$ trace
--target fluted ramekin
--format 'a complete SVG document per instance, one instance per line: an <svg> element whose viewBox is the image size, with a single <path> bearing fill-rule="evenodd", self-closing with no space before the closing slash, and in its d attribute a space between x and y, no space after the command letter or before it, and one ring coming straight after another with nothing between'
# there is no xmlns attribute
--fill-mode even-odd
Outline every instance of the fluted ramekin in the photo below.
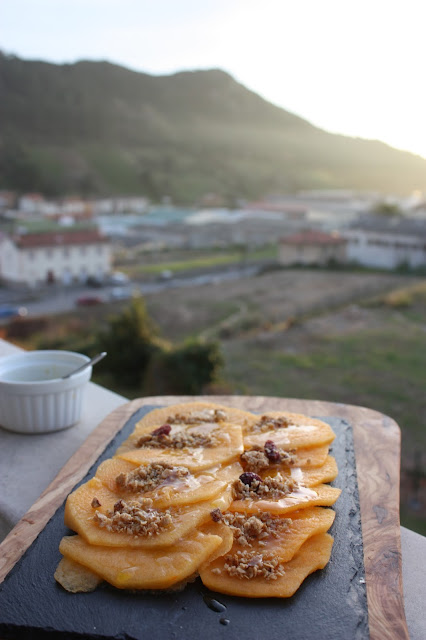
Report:
<svg viewBox="0 0 426 640"><path fill-rule="evenodd" d="M0 359L0 426L11 431L28 434L52 432L67 428L78 422L80 418L85 388L92 375L92 366L66 379L60 378L90 360L87 356L76 352L56 350L40 350L21 353Z"/></svg>

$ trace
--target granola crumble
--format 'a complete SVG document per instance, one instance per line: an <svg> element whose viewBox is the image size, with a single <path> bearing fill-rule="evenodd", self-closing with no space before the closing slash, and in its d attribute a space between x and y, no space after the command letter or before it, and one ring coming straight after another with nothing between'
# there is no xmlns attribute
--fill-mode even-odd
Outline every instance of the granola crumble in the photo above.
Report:
<svg viewBox="0 0 426 640"><path fill-rule="evenodd" d="M279 473L274 477L268 476L262 479L254 473L249 472L241 474L238 479L234 481L233 488L233 493L234 499L268 499L277 500L295 491L300 486L297 482L291 478L285 478Z"/></svg>
<svg viewBox="0 0 426 640"><path fill-rule="evenodd" d="M295 455L295 450L290 450L278 449L272 440L267 440L264 445L264 447L256 446L251 449L246 451L241 455L241 459L245 464L246 470L255 472L256 473L265 469L272 465L282 465L291 466L295 464L296 459Z"/></svg>
<svg viewBox="0 0 426 640"><path fill-rule="evenodd" d="M270 537L278 538L281 532L287 531L292 519L286 518L274 517L268 512L264 512L254 515L239 513L227 513L223 514L219 509L215 509L211 514L212 519L217 522L221 522L229 527L233 532L235 541L242 546L251 547L255 541L262 546L262 541Z"/></svg>
<svg viewBox="0 0 426 640"><path fill-rule="evenodd" d="M292 423L285 417L271 417L267 415L262 415L260 419L254 424L253 424L249 430L251 432L264 432L276 430L288 427Z"/></svg>
<svg viewBox="0 0 426 640"><path fill-rule="evenodd" d="M94 515L94 520L100 527L112 532L120 532L138 536L144 536L151 537L159 534L172 525L172 516L169 510L162 511L152 508L152 500L145 499L140 501L128 501L120 500L114 504L114 509L106 514L96 511Z"/></svg>
<svg viewBox="0 0 426 640"><path fill-rule="evenodd" d="M154 490L160 485L166 482L170 483L179 478L187 477L190 473L186 467L170 465L166 463L151 463L147 465L142 465L135 469L127 473L120 473L116 478L116 483L119 488L134 492L146 492Z"/></svg>
<svg viewBox="0 0 426 640"><path fill-rule="evenodd" d="M179 431L173 435L171 432L166 433L159 428L151 433L140 437L136 444L137 448L167 448L178 449L202 447L212 447L217 445L219 441L216 429L209 433L205 433L194 431Z"/></svg>
<svg viewBox="0 0 426 640"><path fill-rule="evenodd" d="M251 579L261 577L267 581L274 580L285 575L285 571L279 559L270 554L265 554L254 551L244 550L238 550L235 554L226 556L224 565L224 569L229 575L243 579Z"/></svg>
<svg viewBox="0 0 426 640"><path fill-rule="evenodd" d="M206 409L199 411L193 411L187 414L183 413L179 413L168 417L167 422L171 424L195 424L226 421L227 416L226 412L220 409Z"/></svg>

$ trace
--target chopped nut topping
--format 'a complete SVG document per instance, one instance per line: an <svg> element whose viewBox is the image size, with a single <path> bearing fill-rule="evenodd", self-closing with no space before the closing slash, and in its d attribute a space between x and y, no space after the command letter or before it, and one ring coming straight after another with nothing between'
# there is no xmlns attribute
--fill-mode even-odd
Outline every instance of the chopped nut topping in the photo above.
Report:
<svg viewBox="0 0 426 640"><path fill-rule="evenodd" d="M299 486L297 482L291 478L284 478L279 472L275 477L268 476L263 479L253 473L242 473L238 480L234 481L233 488L234 499L268 499L277 500L295 491Z"/></svg>
<svg viewBox="0 0 426 640"><path fill-rule="evenodd" d="M295 462L295 450L291 450L287 451L283 449L278 449L272 440L267 440L264 445L264 447L256 446L250 450L246 451L241 455L241 459L245 464L245 468L249 471L257 472L266 469L271 465L278 464L292 466Z"/></svg>
<svg viewBox="0 0 426 640"><path fill-rule="evenodd" d="M97 511L94 516L94 520L100 527L112 532L122 532L127 534L151 537L159 534L172 525L172 516L169 510L162 511L151 508L152 500L129 501L119 500L114 506L113 511L103 514Z"/></svg>
<svg viewBox="0 0 426 640"><path fill-rule="evenodd" d="M225 421L227 417L226 412L220 409L207 409L200 411L193 411L187 414L179 413L168 417L167 422L171 424L195 424Z"/></svg>
<svg viewBox="0 0 426 640"><path fill-rule="evenodd" d="M278 417L276 418L265 415L263 415L256 423L252 425L249 431L252 432L265 432L279 429L288 427L291 423L287 418L283 417Z"/></svg>
<svg viewBox="0 0 426 640"><path fill-rule="evenodd" d="M94 497L91 503L91 507L93 508L97 508L101 506L101 504L97 497Z"/></svg>
<svg viewBox="0 0 426 640"><path fill-rule="evenodd" d="M191 431L179 431L174 434L157 429L150 434L144 435L140 437L136 444L138 448L144 447L153 448L171 448L178 449L202 447L212 447L217 445L219 441L216 429L209 433Z"/></svg>
<svg viewBox="0 0 426 640"><path fill-rule="evenodd" d="M264 452L263 448L259 447L256 447L252 449L244 452L241 456L241 461L245 463L245 468L256 473L260 471L269 467L270 462Z"/></svg>
<svg viewBox="0 0 426 640"><path fill-rule="evenodd" d="M285 574L284 567L280 564L279 559L270 554L262 554L255 551L243 550L239 550L235 554L226 556L225 561L224 568L229 575L244 579L252 579L257 577L261 577L267 581L271 580L275 580Z"/></svg>
<svg viewBox="0 0 426 640"><path fill-rule="evenodd" d="M210 513L212 518L215 522L221 522L229 527L233 532L235 541L242 546L251 546L254 541L262 541L270 537L278 538L280 533L287 530L292 519L287 518L281 518L278 516L273 516L268 512L264 512L254 515L239 513L228 513L222 514L221 509L216 509Z"/></svg>
<svg viewBox="0 0 426 640"><path fill-rule="evenodd" d="M191 474L186 467L180 466L174 466L164 463L151 463L147 465L142 465L135 469L127 473L120 473L116 478L116 483L119 488L134 492L143 492L152 491L160 485L166 483L171 483L179 478L185 477Z"/></svg>

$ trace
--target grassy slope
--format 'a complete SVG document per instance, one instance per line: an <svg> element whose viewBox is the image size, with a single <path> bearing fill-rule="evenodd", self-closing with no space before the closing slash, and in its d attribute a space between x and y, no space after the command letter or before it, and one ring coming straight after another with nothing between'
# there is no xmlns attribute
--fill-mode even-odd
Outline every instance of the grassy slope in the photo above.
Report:
<svg viewBox="0 0 426 640"><path fill-rule="evenodd" d="M6 188L39 189L48 193L78 192L85 193L142 193L156 200L166 194L181 202L189 202L207 192L220 193L224 198L257 197L263 194L292 191L304 188L354 188L406 193L426 188L425 173L426 161L418 156L393 149L382 143L331 134L316 128L306 121L267 102L219 70L196 71L164 76L152 76L103 62L82 62L70 65L55 65L37 61L25 61L0 54L0 118L4 131L0 164L0 185ZM28 185L21 184L24 171Z"/></svg>
<svg viewBox="0 0 426 640"><path fill-rule="evenodd" d="M234 393L238 393L321 399L364 406L378 410L394 418L401 428L402 450L401 522L426 536L426 505L424 463L426 448L426 369L425 365L426 341L426 293L413 297L411 303L398 313L397 319L384 308L379 308L375 313L380 314L382 326L340 335L303 335L303 325L289 330L278 341L236 340L227 343L224 376ZM417 494L415 488L416 474L423 486ZM415 508L415 501L420 494L421 509Z"/></svg>

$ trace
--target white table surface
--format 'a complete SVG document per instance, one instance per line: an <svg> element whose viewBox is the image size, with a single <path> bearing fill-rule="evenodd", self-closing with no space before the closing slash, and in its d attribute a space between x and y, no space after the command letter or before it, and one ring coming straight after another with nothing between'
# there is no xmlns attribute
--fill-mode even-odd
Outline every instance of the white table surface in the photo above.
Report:
<svg viewBox="0 0 426 640"><path fill-rule="evenodd" d="M95 427L112 411L129 400L90 381L85 395L81 420L77 425L59 432L31 436L9 432L0 427L0 542L28 510L61 469L70 457L80 446ZM406 618L411 640L426 640L426 538L401 526L401 540L404 591ZM0 357L11 355L20 351L18 347L0 339Z"/></svg>

